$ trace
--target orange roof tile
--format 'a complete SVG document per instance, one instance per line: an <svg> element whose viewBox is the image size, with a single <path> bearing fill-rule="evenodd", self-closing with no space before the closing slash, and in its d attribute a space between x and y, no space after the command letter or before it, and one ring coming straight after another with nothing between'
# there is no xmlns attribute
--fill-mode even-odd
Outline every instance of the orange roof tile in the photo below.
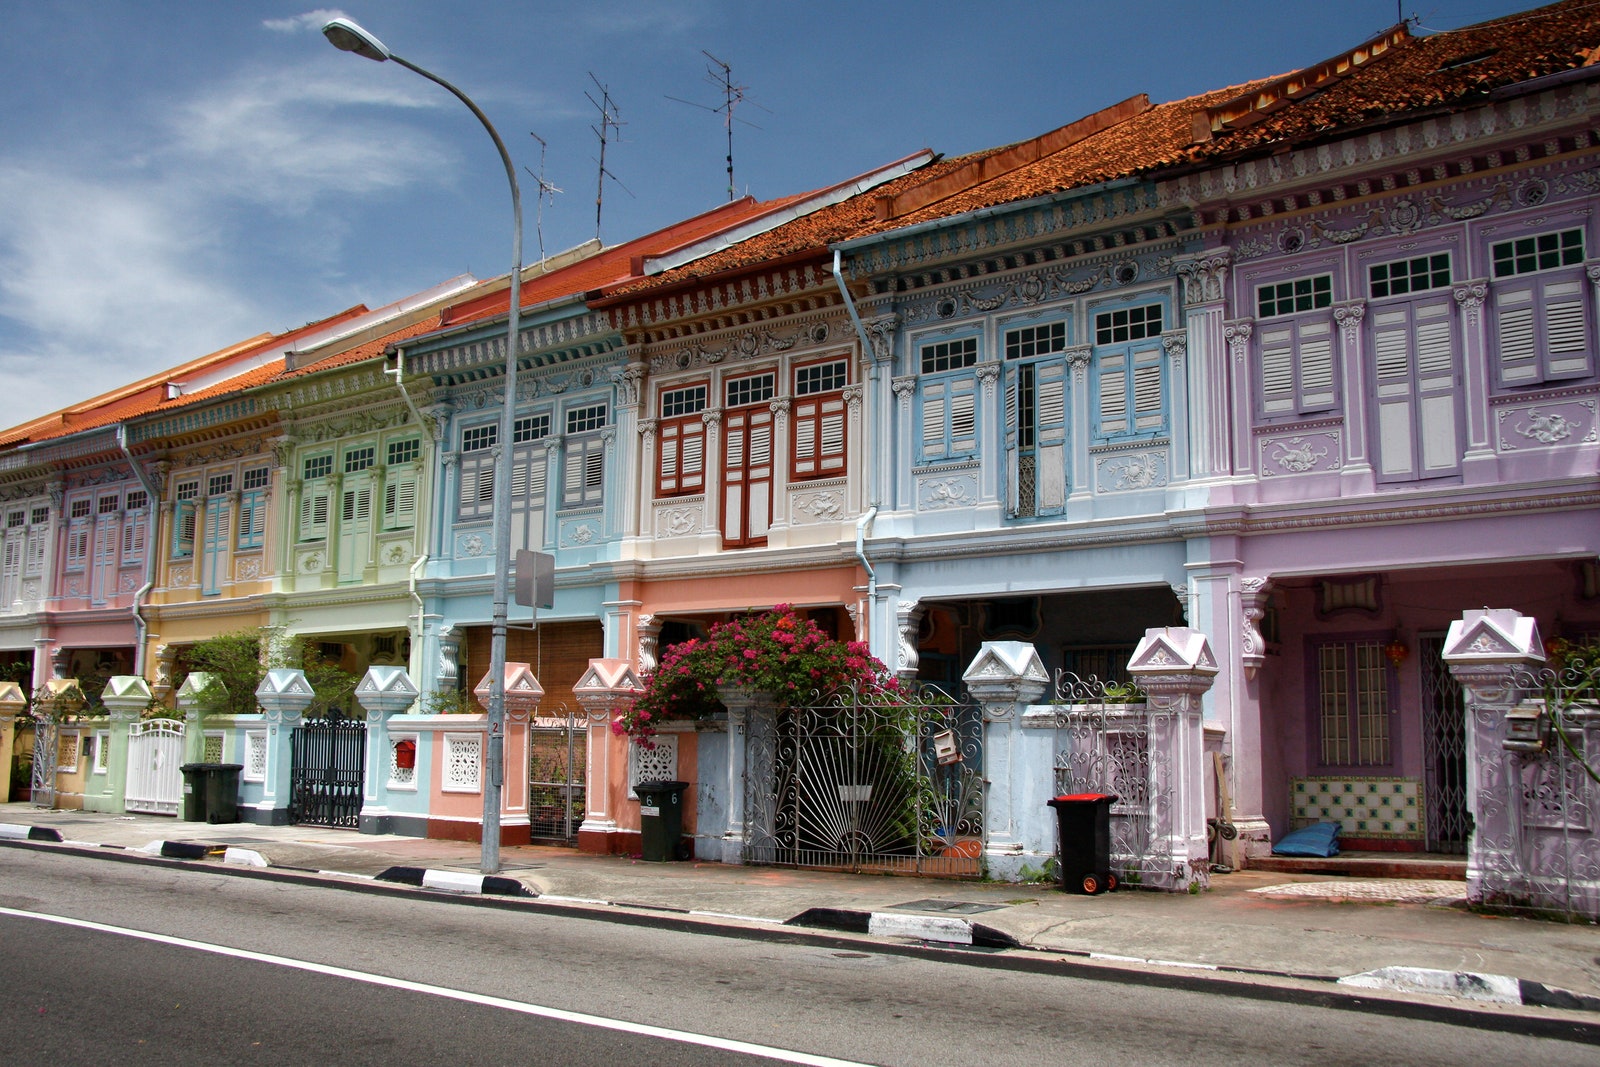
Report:
<svg viewBox="0 0 1600 1067"><path fill-rule="evenodd" d="M369 311L364 305L357 305L339 313L280 334L262 334L79 403L18 425L0 433L0 449L49 440L124 421L159 410L166 406L184 406L189 398L180 397L169 400L167 384L207 371L212 371L279 353L285 345L339 323L354 320Z"/></svg>

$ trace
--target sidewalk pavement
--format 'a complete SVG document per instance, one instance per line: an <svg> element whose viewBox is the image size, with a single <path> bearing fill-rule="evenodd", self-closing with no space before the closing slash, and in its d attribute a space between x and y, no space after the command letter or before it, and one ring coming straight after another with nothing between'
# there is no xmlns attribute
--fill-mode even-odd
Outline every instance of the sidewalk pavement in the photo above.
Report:
<svg viewBox="0 0 1600 1067"><path fill-rule="evenodd" d="M153 816L43 810L24 804L0 804L0 840L61 838L64 846L106 847L235 864L314 872L337 879L408 881L443 890L512 893L577 908L671 915L708 925L817 927L862 934L872 939L967 944L1102 963L1108 967L1316 987L1399 995L1432 994L1572 1018L1600 1028L1600 927L1470 912L1463 908L1464 882L1347 878L1255 871L1212 875L1210 889L1195 896L1124 890L1091 898L1048 886L846 874L700 862L656 863L545 846L503 847L499 879L479 878L480 845L302 826L209 825Z"/></svg>

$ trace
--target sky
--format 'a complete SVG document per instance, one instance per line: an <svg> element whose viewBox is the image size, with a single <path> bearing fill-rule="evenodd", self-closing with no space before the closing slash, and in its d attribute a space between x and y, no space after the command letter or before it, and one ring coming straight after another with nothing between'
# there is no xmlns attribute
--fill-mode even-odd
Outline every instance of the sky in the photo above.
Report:
<svg viewBox="0 0 1600 1067"><path fill-rule="evenodd" d="M1157 103L1319 62L1414 14L1422 32L1456 28L1535 6L1523 0L1362 0L1123 0L1119 3L922 0L773 2L769 0L352 0L341 8L259 0L0 0L0 398L0 426L14 425L261 333L288 330L360 303L376 309L463 273L490 279L511 269L512 233L509 185L489 137L457 99L409 70L334 50L319 28L337 14L357 20L395 54L456 84L486 112L508 146L523 186L525 262L595 238L602 86L621 125L608 133L600 238L616 244L714 207L728 198L723 90L705 53L728 65L744 100L734 106L734 181L739 193L767 199L834 184L927 147L950 156L1036 136L1142 91Z"/></svg>

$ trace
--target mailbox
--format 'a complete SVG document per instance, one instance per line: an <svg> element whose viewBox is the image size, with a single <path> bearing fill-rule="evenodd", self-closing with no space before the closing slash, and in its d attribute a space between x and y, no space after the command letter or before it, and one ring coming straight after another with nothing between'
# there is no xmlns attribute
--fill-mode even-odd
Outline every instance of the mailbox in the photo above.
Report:
<svg viewBox="0 0 1600 1067"><path fill-rule="evenodd" d="M405 739L397 742L394 747L395 766L399 769L415 769L417 744L415 740Z"/></svg>
<svg viewBox="0 0 1600 1067"><path fill-rule="evenodd" d="M1540 753L1545 749L1548 726L1546 702L1542 699L1529 699L1519 703L1506 712L1506 730L1503 746L1506 750L1528 753Z"/></svg>

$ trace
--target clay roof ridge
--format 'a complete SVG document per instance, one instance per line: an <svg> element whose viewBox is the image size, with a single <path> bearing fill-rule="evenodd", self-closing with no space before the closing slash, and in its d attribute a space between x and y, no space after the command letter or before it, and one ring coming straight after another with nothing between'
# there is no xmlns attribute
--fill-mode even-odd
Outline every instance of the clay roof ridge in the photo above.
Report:
<svg viewBox="0 0 1600 1067"><path fill-rule="evenodd" d="M1307 97L1414 40L1406 23L1402 22L1355 46L1325 60L1268 80L1244 94L1215 104L1194 116L1193 130L1195 142L1208 140L1217 134L1255 124L1277 111Z"/></svg>

